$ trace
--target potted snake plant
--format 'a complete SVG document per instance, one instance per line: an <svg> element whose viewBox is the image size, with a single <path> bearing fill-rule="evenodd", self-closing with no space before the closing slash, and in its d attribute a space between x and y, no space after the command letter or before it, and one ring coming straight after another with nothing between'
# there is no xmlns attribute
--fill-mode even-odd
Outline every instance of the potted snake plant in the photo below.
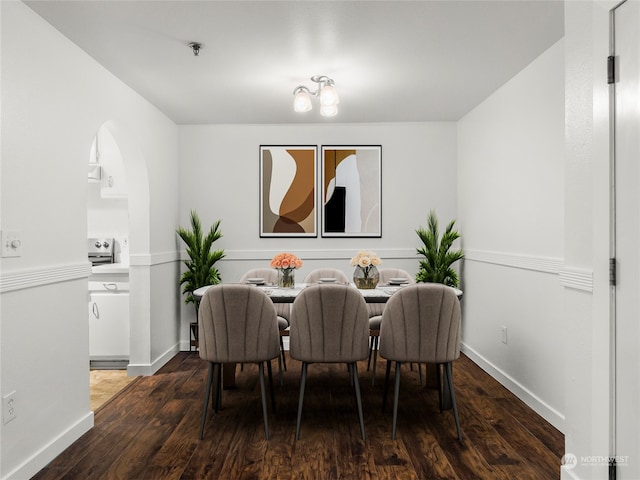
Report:
<svg viewBox="0 0 640 480"><path fill-rule="evenodd" d="M203 286L217 284L221 281L220 273L214 264L225 256L224 250L218 250L212 251L212 244L222 236L220 229L220 220L216 221L204 236L200 219L195 210L191 210L190 215L191 230L179 227L176 232L186 245L186 252L190 259L182 261L188 269L182 273L178 285L183 286L182 293L186 295L185 304L193 303L197 314L198 303L193 295L194 291Z"/></svg>
<svg viewBox="0 0 640 480"><path fill-rule="evenodd" d="M453 287L459 287L459 275L452 266L455 262L464 258L464 254L461 249L451 250L452 245L460 236L459 232L454 229L455 220L450 221L441 237L438 226L438 219L434 210L431 210L428 215L426 228L419 227L416 232L423 244L421 248L417 249L417 253L424 256L419 265L419 269L416 275L416 282L424 282L441 283Z"/></svg>

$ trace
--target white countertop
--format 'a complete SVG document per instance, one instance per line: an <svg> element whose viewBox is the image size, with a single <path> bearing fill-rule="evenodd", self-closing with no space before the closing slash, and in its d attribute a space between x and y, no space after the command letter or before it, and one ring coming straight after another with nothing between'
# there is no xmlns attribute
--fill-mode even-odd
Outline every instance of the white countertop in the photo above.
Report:
<svg viewBox="0 0 640 480"><path fill-rule="evenodd" d="M107 264L95 266L92 267L92 274L129 274L129 263L110 263L112 264Z"/></svg>

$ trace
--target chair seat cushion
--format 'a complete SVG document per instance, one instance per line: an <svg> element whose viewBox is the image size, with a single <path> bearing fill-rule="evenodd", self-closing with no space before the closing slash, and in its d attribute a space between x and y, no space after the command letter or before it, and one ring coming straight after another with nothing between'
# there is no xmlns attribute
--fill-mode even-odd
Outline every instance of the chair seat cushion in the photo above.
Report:
<svg viewBox="0 0 640 480"><path fill-rule="evenodd" d="M381 322L382 318L381 314L373 317L369 318L369 329L372 330L380 330Z"/></svg>

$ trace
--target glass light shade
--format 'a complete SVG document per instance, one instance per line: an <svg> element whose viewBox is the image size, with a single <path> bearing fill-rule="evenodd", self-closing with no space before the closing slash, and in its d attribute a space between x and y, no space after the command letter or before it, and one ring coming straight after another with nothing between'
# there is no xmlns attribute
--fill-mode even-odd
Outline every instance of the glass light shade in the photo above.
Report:
<svg viewBox="0 0 640 480"><path fill-rule="evenodd" d="M294 97L294 112L306 112L312 110L312 103L309 94L301 90L296 93Z"/></svg>
<svg viewBox="0 0 640 480"><path fill-rule="evenodd" d="M321 105L320 112L321 115L327 117L332 117L338 114L338 107L335 105Z"/></svg>
<svg viewBox="0 0 640 480"><path fill-rule="evenodd" d="M336 89L332 85L328 85L321 88L320 95L320 102L322 106L333 106L339 104L339 98Z"/></svg>

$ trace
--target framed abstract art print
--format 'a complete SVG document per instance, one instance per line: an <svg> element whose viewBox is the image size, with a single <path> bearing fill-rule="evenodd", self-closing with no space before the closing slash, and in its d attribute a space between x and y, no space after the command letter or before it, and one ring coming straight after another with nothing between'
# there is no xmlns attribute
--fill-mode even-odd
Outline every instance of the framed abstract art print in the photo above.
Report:
<svg viewBox="0 0 640 480"><path fill-rule="evenodd" d="M316 168L317 146L269 146L261 145L260 153L260 237L317 237L316 186L317 179Z"/></svg>
<svg viewBox="0 0 640 480"><path fill-rule="evenodd" d="M321 211L322 215L321 232L323 237L381 237L381 146L322 146L320 163L321 175Z"/></svg>

